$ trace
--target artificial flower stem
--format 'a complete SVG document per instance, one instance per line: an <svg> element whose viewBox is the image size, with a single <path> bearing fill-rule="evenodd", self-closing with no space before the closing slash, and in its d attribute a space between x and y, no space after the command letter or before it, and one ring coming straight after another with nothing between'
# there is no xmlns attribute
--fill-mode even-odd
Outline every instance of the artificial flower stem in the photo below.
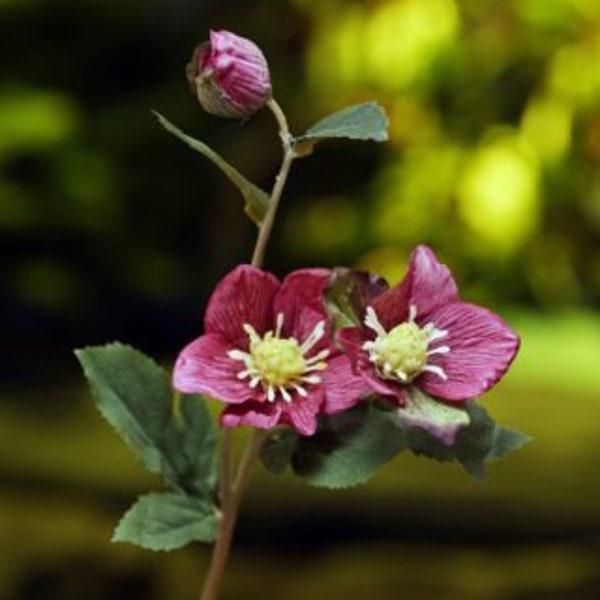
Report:
<svg viewBox="0 0 600 600"><path fill-rule="evenodd" d="M220 449L219 489L221 508L219 527L208 573L203 588L200 600L217 600L226 565L230 552L233 534L242 496L249 483L253 469L262 445L269 432L255 429L240 461L235 480L232 482L231 463L232 435L229 428L223 427ZM252 258L252 266L261 267L264 261L265 252L269 240L278 206L292 163L296 155L293 148L292 137L285 115L277 102L272 98L266 103L273 113L279 125L279 133L283 147L283 159L271 193L268 210L260 227Z"/></svg>
<svg viewBox="0 0 600 600"><path fill-rule="evenodd" d="M252 265L258 267L262 267L267 244L272 230L276 213L281 195L285 186L291 165L296 155L293 148L291 135L286 118L278 103L272 97L267 103L267 105L274 115L279 125L279 133L282 141L283 149L283 158L279 173L276 177L273 189L271 195L268 209L264 219L260 226L257 240L252 259Z"/></svg>

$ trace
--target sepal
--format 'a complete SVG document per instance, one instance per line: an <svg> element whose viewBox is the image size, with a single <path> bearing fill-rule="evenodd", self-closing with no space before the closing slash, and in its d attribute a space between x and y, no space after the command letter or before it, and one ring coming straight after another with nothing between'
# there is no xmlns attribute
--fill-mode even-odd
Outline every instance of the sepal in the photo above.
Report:
<svg viewBox="0 0 600 600"><path fill-rule="evenodd" d="M483 480L486 474L487 463L491 460L502 458L531 441L531 437L516 430L505 428L496 424L486 411L473 400L464 403L471 423L458 431L455 442L449 446L422 427L406 427L408 447L417 456L425 456L442 462L451 461L456 461L471 475L479 480Z"/></svg>

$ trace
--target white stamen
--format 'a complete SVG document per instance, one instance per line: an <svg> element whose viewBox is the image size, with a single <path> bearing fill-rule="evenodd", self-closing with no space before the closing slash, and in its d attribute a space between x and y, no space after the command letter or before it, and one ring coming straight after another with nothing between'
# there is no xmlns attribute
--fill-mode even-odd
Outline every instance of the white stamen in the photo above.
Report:
<svg viewBox="0 0 600 600"><path fill-rule="evenodd" d="M240 380L250 376L250 372L247 370L243 370L239 372L238 371L237 378L240 379Z"/></svg>
<svg viewBox="0 0 600 600"><path fill-rule="evenodd" d="M256 344L260 343L261 339L260 337L252 326L252 325L245 323L243 326L244 331L246 332L250 339L250 345L251 347Z"/></svg>
<svg viewBox="0 0 600 600"><path fill-rule="evenodd" d="M439 346L439 347L432 349L427 352L427 355L430 356L436 354L446 354L451 351L449 346Z"/></svg>
<svg viewBox="0 0 600 600"><path fill-rule="evenodd" d="M330 352L330 350L329 349L325 349L310 358L305 360L306 365L309 366L313 364L314 363L321 361L329 356Z"/></svg>
<svg viewBox="0 0 600 600"><path fill-rule="evenodd" d="M391 364L387 362L384 365L383 370L386 375L389 375L392 370L393 369Z"/></svg>
<svg viewBox="0 0 600 600"><path fill-rule="evenodd" d="M442 339L448 335L448 330L442 330L438 329L430 322L427 327L428 329L428 342L432 342L436 340ZM431 325L431 327L428 326Z"/></svg>
<svg viewBox="0 0 600 600"><path fill-rule="evenodd" d="M302 344L300 347L300 351L304 354L310 350L323 336L325 332L325 321L319 321L316 325L311 333Z"/></svg>
<svg viewBox="0 0 600 600"><path fill-rule="evenodd" d="M316 375L309 375L301 377L301 381L308 383L314 384L318 384L322 381L321 377L320 377Z"/></svg>
<svg viewBox="0 0 600 600"><path fill-rule="evenodd" d="M422 371L425 371L430 372L436 375L445 380L449 379L445 372L442 368L436 365L425 365L422 369Z"/></svg>
<svg viewBox="0 0 600 600"><path fill-rule="evenodd" d="M408 378L407 374L403 371L399 369L397 369L396 371L395 369L395 374L403 381L407 381L408 379Z"/></svg>
<svg viewBox="0 0 600 600"><path fill-rule="evenodd" d="M275 399L275 392L273 387L270 383L267 387L267 398L269 402L273 402Z"/></svg>
<svg viewBox="0 0 600 600"><path fill-rule="evenodd" d="M276 322L276 326L275 337L279 338L280 336L284 321L284 316L282 312L277 313Z"/></svg>
<svg viewBox="0 0 600 600"><path fill-rule="evenodd" d="M408 320L410 323L414 322L417 315L417 309L416 305L412 304L409 307L409 315Z"/></svg>
<svg viewBox="0 0 600 600"><path fill-rule="evenodd" d="M251 388L255 388L258 384L260 381L260 377L256 376L250 381L249 385Z"/></svg>
<svg viewBox="0 0 600 600"><path fill-rule="evenodd" d="M317 371L326 369L328 364L324 362L320 362L313 365L308 366L305 370L305 372Z"/></svg>
<svg viewBox="0 0 600 600"><path fill-rule="evenodd" d="M384 337L387 333L381 324L374 309L369 305L366 310L366 314L364 320L364 324L368 327L376 332L378 336Z"/></svg>
<svg viewBox="0 0 600 600"><path fill-rule="evenodd" d="M244 352L237 349L234 349L229 351L228 350L227 354L231 359L236 360L246 361L246 359L250 358L250 354Z"/></svg>
<svg viewBox="0 0 600 600"><path fill-rule="evenodd" d="M292 399L290 395L286 389L282 386L279 386L278 388L283 398L283 400L289 403L290 403Z"/></svg>
<svg viewBox="0 0 600 600"><path fill-rule="evenodd" d="M301 386L297 384L294 384L293 386L300 396L305 397L307 397L308 394L306 390Z"/></svg>

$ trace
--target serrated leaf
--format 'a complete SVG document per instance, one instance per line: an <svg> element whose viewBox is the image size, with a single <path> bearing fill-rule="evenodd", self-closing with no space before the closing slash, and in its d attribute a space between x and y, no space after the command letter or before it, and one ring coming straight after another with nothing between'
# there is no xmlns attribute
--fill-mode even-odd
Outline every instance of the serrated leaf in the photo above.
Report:
<svg viewBox="0 0 600 600"><path fill-rule="evenodd" d="M330 278L325 294L326 308L335 328L339 328L360 325L366 307L373 298L389 288L387 282L379 276L361 270L339 267L332 270Z"/></svg>
<svg viewBox="0 0 600 600"><path fill-rule="evenodd" d="M213 162L229 179L239 190L245 200L245 204L244 209L247 215L259 226L264 219L270 202L270 198L268 194L251 182L236 169L205 143L186 134L158 112L153 111L159 122L167 131L182 141L191 148L204 156Z"/></svg>
<svg viewBox="0 0 600 600"><path fill-rule="evenodd" d="M213 425L203 400L199 397L187 396L182 397L179 415L175 416L172 410L172 392L169 374L151 359L135 349L120 343L114 343L103 346L91 347L75 351L76 355L91 386L93 397L101 413L136 453L146 468L152 472L161 474L167 484L176 490L201 497L213 495L216 479L215 434Z"/></svg>
<svg viewBox="0 0 600 600"><path fill-rule="evenodd" d="M185 395L181 399L179 412L171 417L160 446L165 457L162 469L162 475L168 485L177 490L199 497L209 497L215 492L217 482L216 435L209 411L203 399L199 396Z"/></svg>
<svg viewBox="0 0 600 600"><path fill-rule="evenodd" d="M112 542L128 542L153 551L167 551L179 548L193 541L210 542L216 538L218 519L216 509L210 503L191 497L173 493L160 493L156 492L141 496L123 517L115 530Z"/></svg>
<svg viewBox="0 0 600 600"><path fill-rule="evenodd" d="M323 139L332 138L344 138L356 140L371 140L380 142L388 140L388 128L389 122L385 112L375 101L347 107L320 120L302 135L293 139L294 147L298 156L305 156L311 153L315 144Z"/></svg>
<svg viewBox="0 0 600 600"><path fill-rule="evenodd" d="M365 482L373 476L378 468L390 460L406 447L406 441L396 411L390 411L375 407L371 402L364 402L338 415L323 417L314 436L299 438L292 460L293 471L308 483L315 486L335 489L351 487Z"/></svg>
<svg viewBox="0 0 600 600"><path fill-rule="evenodd" d="M265 441L261 447L260 456L262 462L266 469L275 474L280 474L285 471L291 460L299 439L298 433L290 428L278 430L272 433Z"/></svg>
<svg viewBox="0 0 600 600"><path fill-rule="evenodd" d="M506 429L497 425L484 409L473 401L468 401L465 407L469 415L470 423L458 432L455 443L449 446L423 429L417 428L408 428L406 433L409 447L416 455L423 455L439 461L458 461L467 472L479 480L484 479L486 472L486 465L488 461L504 457L530 440L529 436L513 430Z"/></svg>

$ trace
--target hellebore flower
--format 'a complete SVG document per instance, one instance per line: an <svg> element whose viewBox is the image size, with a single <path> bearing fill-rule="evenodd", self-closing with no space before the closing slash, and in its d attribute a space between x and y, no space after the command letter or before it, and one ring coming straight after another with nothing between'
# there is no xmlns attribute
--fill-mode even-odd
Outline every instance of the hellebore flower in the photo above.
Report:
<svg viewBox="0 0 600 600"><path fill-rule="evenodd" d="M312 435L316 429L316 416L322 413L332 414L342 411L358 402L362 393L368 390L360 377L353 375L349 359L337 350L330 340L330 325L323 301L324 290L329 280L329 271L324 269L306 269L292 272L281 283L271 274L249 265L241 265L224 277L211 295L205 316L205 333L185 347L178 357L173 374L174 388L186 393L203 393L221 400L229 405L221 414L221 424L225 426L250 425L267 430L281 424L291 424L303 435Z"/></svg>
<svg viewBox="0 0 600 600"><path fill-rule="evenodd" d="M203 108L212 115L235 118L242 118L250 115L262 107L271 98L271 85L268 64L261 50L251 41L226 31L211 31L209 41L203 43L197 47L186 70L187 77Z"/></svg>
<svg viewBox="0 0 600 600"><path fill-rule="evenodd" d="M509 367L519 347L519 338L500 317L483 308L460 300L456 285L449 270L439 262L432 251L426 246L418 246L411 255L408 273L399 284L371 299L364 312L364 326L340 329L338 339L352 361L354 370L365 379L372 391L392 398L401 408L411 402L411 391L415 388L430 396L449 402L461 402L479 395L496 384Z"/></svg>

